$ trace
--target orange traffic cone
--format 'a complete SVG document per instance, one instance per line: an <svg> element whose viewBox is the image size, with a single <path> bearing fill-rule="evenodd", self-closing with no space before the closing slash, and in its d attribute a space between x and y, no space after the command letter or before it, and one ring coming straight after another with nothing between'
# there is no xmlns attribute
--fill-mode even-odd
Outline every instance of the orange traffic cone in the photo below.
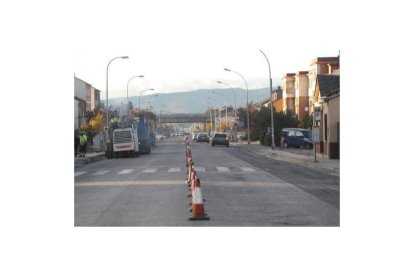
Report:
<svg viewBox="0 0 414 276"><path fill-rule="evenodd" d="M192 158L192 154L191 149L189 146L187 151L188 153L187 152L188 156L188 157Z"/></svg>
<svg viewBox="0 0 414 276"><path fill-rule="evenodd" d="M191 175L194 170L193 164L189 163L187 176L186 181L187 184L190 184L191 182Z"/></svg>
<svg viewBox="0 0 414 276"><path fill-rule="evenodd" d="M196 176L196 172L194 169L191 174L191 184L188 184L189 187L188 192L188 197L191 197L192 195L192 194L195 184L197 178Z"/></svg>
<svg viewBox="0 0 414 276"><path fill-rule="evenodd" d="M193 166L188 166L188 169L186 175L187 173L187 176L185 182L186 183L188 184L190 182L190 178L191 168Z"/></svg>
<svg viewBox="0 0 414 276"><path fill-rule="evenodd" d="M192 195L192 207L191 209L192 213L192 217L189 218L189 220L209 220L209 218L205 212L204 207L203 199L201 190L200 181L198 177L194 183L194 187Z"/></svg>

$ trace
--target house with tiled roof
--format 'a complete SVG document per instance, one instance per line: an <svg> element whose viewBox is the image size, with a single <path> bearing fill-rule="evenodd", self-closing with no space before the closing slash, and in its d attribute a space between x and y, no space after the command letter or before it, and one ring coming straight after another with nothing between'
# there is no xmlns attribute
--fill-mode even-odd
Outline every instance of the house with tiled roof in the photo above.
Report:
<svg viewBox="0 0 414 276"><path fill-rule="evenodd" d="M337 71L339 75L340 61L339 55L334 57L318 57L313 59L309 65L308 76L309 85L308 86L309 108L309 115L313 115L313 104L312 100L315 92L316 79L318 75L330 75Z"/></svg>
<svg viewBox="0 0 414 276"><path fill-rule="evenodd" d="M313 98L312 98L314 105L315 116L314 123L314 127L319 127L319 141L317 141L316 152L330 159L339 159L340 125L340 75L317 75L316 80Z"/></svg>

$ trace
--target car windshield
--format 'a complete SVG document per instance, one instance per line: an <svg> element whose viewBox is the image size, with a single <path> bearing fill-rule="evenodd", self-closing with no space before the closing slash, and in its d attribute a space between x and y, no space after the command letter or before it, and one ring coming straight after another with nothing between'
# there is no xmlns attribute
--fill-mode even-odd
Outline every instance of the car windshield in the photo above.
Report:
<svg viewBox="0 0 414 276"><path fill-rule="evenodd" d="M311 139L312 138L312 134L311 131L302 131L304 137L307 138Z"/></svg>
<svg viewBox="0 0 414 276"><path fill-rule="evenodd" d="M215 137L218 138L226 138L226 134L216 134Z"/></svg>

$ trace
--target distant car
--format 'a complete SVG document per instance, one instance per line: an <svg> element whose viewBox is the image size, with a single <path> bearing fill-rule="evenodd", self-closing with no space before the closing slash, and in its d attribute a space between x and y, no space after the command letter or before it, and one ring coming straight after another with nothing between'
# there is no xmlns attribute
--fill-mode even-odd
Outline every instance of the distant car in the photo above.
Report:
<svg viewBox="0 0 414 276"><path fill-rule="evenodd" d="M210 142L209 139L208 135L205 133L199 133L197 136L197 141L196 139L197 144L199 142L205 142L209 143Z"/></svg>
<svg viewBox="0 0 414 276"><path fill-rule="evenodd" d="M154 137L156 137L156 139L160 141L161 140L165 140L165 136L163 135L158 134Z"/></svg>
<svg viewBox="0 0 414 276"><path fill-rule="evenodd" d="M304 129L298 128L284 128L282 129L281 138L281 144L284 148L293 147L297 147L309 149L313 148L312 134L311 130Z"/></svg>
<svg viewBox="0 0 414 276"><path fill-rule="evenodd" d="M213 145L211 146L220 145L224 145L228 147L229 147L229 141L227 135L224 133L216 133L213 138L211 144Z"/></svg>

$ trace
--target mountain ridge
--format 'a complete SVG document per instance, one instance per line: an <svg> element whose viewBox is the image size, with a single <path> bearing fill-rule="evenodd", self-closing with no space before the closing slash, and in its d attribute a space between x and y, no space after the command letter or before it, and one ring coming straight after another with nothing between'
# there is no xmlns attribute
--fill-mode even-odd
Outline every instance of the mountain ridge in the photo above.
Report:
<svg viewBox="0 0 414 276"><path fill-rule="evenodd" d="M139 96L128 97L134 107L138 107L140 100L141 109L150 109L152 106L152 111L155 113L163 112L172 113L198 113L205 112L209 107L218 108L222 108L226 106L235 106L238 108L242 106L245 107L247 99L245 89L235 88L233 89L227 88L221 89L204 89L164 93L154 93L141 96L139 101ZM267 88L253 89L249 90L249 102L257 103L269 98L270 94L268 86ZM118 106L122 103L127 103L128 101L126 97L120 97L116 98L108 99L108 106Z"/></svg>

